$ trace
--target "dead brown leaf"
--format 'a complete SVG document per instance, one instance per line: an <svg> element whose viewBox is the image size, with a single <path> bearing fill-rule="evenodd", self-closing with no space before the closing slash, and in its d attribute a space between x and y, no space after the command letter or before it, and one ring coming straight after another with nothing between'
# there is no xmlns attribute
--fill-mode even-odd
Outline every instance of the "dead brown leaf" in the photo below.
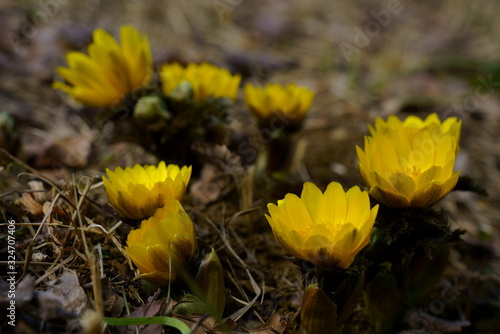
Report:
<svg viewBox="0 0 500 334"><path fill-rule="evenodd" d="M43 182L33 180L28 182L29 187L34 191L32 192L22 194L21 202L30 213L35 216L39 215L43 213L43 208L41 204L45 202L47 197L44 189Z"/></svg>
<svg viewBox="0 0 500 334"><path fill-rule="evenodd" d="M50 213L50 217L49 217L47 222L50 223L62 224L65 223L70 223L71 219L61 207L57 205L54 205L51 211L50 210L52 203L48 201L43 204L43 214L46 215Z"/></svg>
<svg viewBox="0 0 500 334"><path fill-rule="evenodd" d="M103 301L104 311L109 312L110 316L114 318L120 317L123 311L125 304L124 298L120 296L113 292L111 286L110 282L106 280L106 284L102 287L103 295Z"/></svg>
<svg viewBox="0 0 500 334"><path fill-rule="evenodd" d="M160 290L158 290L153 296L149 297L147 303L144 304L130 314L130 317L149 317L165 315L164 314L167 307L167 300L163 299L157 300ZM114 328L118 334L134 334L138 332L148 334L155 334L161 332L162 325L156 324L149 325L139 325L121 326Z"/></svg>
<svg viewBox="0 0 500 334"><path fill-rule="evenodd" d="M47 292L62 298L64 305L65 310L76 314L80 314L84 309L87 305L87 297L84 290L81 286L76 272L69 269L65 269L62 275L55 281L48 282L48 287Z"/></svg>
<svg viewBox="0 0 500 334"><path fill-rule="evenodd" d="M282 316L278 314L273 314L268 320L266 323L258 327L259 328L249 330L249 333L258 334L283 334L287 327L287 323L286 319Z"/></svg>
<svg viewBox="0 0 500 334"><path fill-rule="evenodd" d="M242 165L240 157L232 152L224 145L218 145L214 144L197 142L193 144L192 149L200 155L201 159L204 163L199 180L195 182L191 185L190 192L195 203L204 206L216 200L231 190L233 182L237 185L241 184L241 180L246 174L246 170Z"/></svg>
<svg viewBox="0 0 500 334"><path fill-rule="evenodd" d="M21 202L24 206L28 212L35 216L39 215L43 213L43 208L41 204L36 201L30 193L24 193L21 198Z"/></svg>
<svg viewBox="0 0 500 334"><path fill-rule="evenodd" d="M65 305L67 303L68 295L57 294L52 291L39 291L35 289L35 278L31 275L27 274L18 284L16 288L16 313L23 314L25 319L31 319L31 323L45 323L64 324L76 317L76 314L69 312L68 311Z"/></svg>
<svg viewBox="0 0 500 334"><path fill-rule="evenodd" d="M74 168L82 168L86 166L92 149L92 142L93 138L92 133L81 133L70 127L65 126L63 131L55 129L51 132L47 132L37 129L32 131L32 133L26 133L23 139L23 150L26 156L25 159L34 161L35 168L51 168L63 166Z"/></svg>

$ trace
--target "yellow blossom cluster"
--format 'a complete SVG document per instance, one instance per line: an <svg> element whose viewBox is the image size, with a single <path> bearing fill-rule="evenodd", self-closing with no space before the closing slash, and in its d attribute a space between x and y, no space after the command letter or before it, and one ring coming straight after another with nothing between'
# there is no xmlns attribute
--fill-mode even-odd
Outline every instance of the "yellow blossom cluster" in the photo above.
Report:
<svg viewBox="0 0 500 334"><path fill-rule="evenodd" d="M311 262L321 267L349 268L360 250L368 244L379 206L370 207L369 197L386 206L394 208L425 207L435 204L455 187L460 173L453 170L459 147L461 121L453 117L441 122L435 113L423 119L412 115L403 121L392 115L387 120L377 119L374 126L369 126L370 136L365 137L364 148L356 147L361 175L368 188L366 192L355 186L345 192L340 183L332 182L323 193L313 183L305 183L300 197L290 193L276 204L268 204L269 213L266 217L277 239L286 250L297 257ZM146 279L162 284L176 276L169 270L193 256L196 246L193 223L178 201L183 197L192 169L161 163L157 166L134 166L107 172L108 178L103 178L110 202L120 216L132 219L144 219L140 227L129 235L127 251ZM58 68L58 72L66 82L55 82L53 87L64 90L76 100L91 106L108 107L139 88L147 86L151 81L153 64L148 39L131 26L121 28L120 43L103 30L98 28L94 33L94 40L88 49L88 55L74 51L67 55L68 68ZM248 108L258 121L260 127L273 126L273 117L278 116L290 133L300 128L312 104L314 93L306 88L295 85L266 84L263 88L248 84L244 87L244 100ZM181 87L187 87L194 101L199 102L209 98L226 98L233 101L237 98L241 76L207 63L182 65L175 63L161 65L159 72L163 94L170 95Z"/></svg>
<svg viewBox="0 0 500 334"><path fill-rule="evenodd" d="M379 206L370 207L369 196L381 203L391 208L425 207L433 205L449 193L455 187L460 173L453 170L459 147L461 121L453 117L441 122L436 114L431 114L425 120L411 115L403 121L392 115L385 121L379 117L375 122L375 127L369 126L370 136L365 137L365 148L356 147L361 175L369 191L362 191L356 186L345 193L340 184L334 182L329 185L324 193L311 183L305 183L300 198L293 194L288 194L276 204L268 204L269 213L266 217L278 241L290 254L313 263L322 268L348 268L360 250L368 244Z"/></svg>
<svg viewBox="0 0 500 334"><path fill-rule="evenodd" d="M150 47L147 36L141 34L134 28L130 26L123 26L120 32L120 44L109 34L102 29L95 29L93 36L93 42L88 48L88 55L80 52L70 52L67 56L67 61L69 68L60 67L56 70L66 82L54 82L53 87L64 91L77 101L89 106L102 107L109 107L115 105L126 96L146 86L150 83L153 72L153 66ZM176 63L163 65L160 70L163 91L168 94L184 81L189 82L193 91L195 100L200 101L210 96L215 97L226 97L232 100L236 98L241 77L240 75L232 75L228 70L206 63L198 64L190 64L185 68Z"/></svg>
<svg viewBox="0 0 500 334"><path fill-rule="evenodd" d="M68 67L58 67L57 71L65 82L54 82L53 87L64 91L77 101L86 105L98 107L110 107L117 104L125 97L149 85L153 72L153 65L150 46L146 35L141 35L133 26L123 26L120 32L120 44L108 33L102 29L95 29L93 36L93 42L88 48L88 55L80 52L69 52L67 58ZM195 64L191 63L184 67L176 62L161 65L159 72L162 83L163 94L169 95L181 86L187 83L195 101L200 102L209 97L236 99L241 79L239 74L232 75L228 70L208 63ZM314 94L306 88L291 84L284 86L277 84L268 84L263 88L247 84L244 89L246 105L261 124L265 124L274 115L284 116L295 128L300 126L311 105Z"/></svg>

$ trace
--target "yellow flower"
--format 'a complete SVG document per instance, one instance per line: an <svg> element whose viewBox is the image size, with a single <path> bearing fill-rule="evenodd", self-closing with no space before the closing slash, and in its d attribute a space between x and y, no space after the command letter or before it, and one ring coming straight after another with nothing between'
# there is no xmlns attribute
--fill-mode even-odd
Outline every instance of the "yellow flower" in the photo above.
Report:
<svg viewBox="0 0 500 334"><path fill-rule="evenodd" d="M166 201L164 207L157 210L153 217L142 221L140 228L130 232L127 239L127 246L125 249L128 255L141 272L141 278L158 285L167 285L169 280L174 281L178 276L177 272L192 258L196 250L197 245L195 228L191 219L187 214L178 200L170 198ZM169 269L169 260L170 264L171 272Z"/></svg>
<svg viewBox="0 0 500 334"><path fill-rule="evenodd" d="M375 122L375 128L369 127L371 135L365 137L365 148L356 147L361 175L366 185L370 187L370 196L382 203L392 208L415 207L424 207L432 205L448 194L455 187L460 173L453 171L456 156L459 150L459 144L461 121L454 117L448 118L442 124L437 115L433 113L423 120L415 116L409 116L403 123L395 116L390 116L386 122L379 117Z"/></svg>
<svg viewBox="0 0 500 334"><path fill-rule="evenodd" d="M147 36L142 35L134 28L130 26L122 26L120 35L121 45L109 34L102 29L96 29L93 34L93 43L88 48L89 56L79 52L69 52L66 57L69 68L58 67L57 71L67 83L55 82L53 88L63 90L76 100L86 105L98 107L109 107L115 102L120 100L135 89L147 85L151 79L152 71L152 61L151 52Z"/></svg>
<svg viewBox="0 0 500 334"><path fill-rule="evenodd" d="M314 93L303 87L299 87L294 84L290 84L286 86L282 86L278 84L268 84L263 88L254 86L251 84L246 84L244 90L245 102L250 110L259 121L260 125L268 126L273 124L268 124L272 117L276 115L281 116L285 118L284 122L300 125L305 117L312 103Z"/></svg>
<svg viewBox="0 0 500 334"><path fill-rule="evenodd" d="M119 167L114 171L106 169L108 178L103 176L103 180L110 203L121 216L133 219L143 219L152 216L157 208L163 207L166 200L170 198L174 198L180 200L184 194L191 175L191 167L185 166L181 168L173 164L166 166L165 162L161 161L158 166L149 165L143 166L137 165L123 169Z"/></svg>
<svg viewBox="0 0 500 334"><path fill-rule="evenodd" d="M235 101L241 77L239 74L233 75L226 69L217 67L211 64L206 63L198 64L191 63L185 68L177 63L171 64L165 64L161 67L160 72L162 83L163 92L168 95L180 84L185 81L189 82L193 90L195 101L199 102L210 96L215 97L225 97Z"/></svg>
<svg viewBox="0 0 500 334"><path fill-rule="evenodd" d="M284 248L295 257L312 262L319 267L332 269L333 267L348 268L352 263L359 251L369 243L371 232L378 210L378 205L370 210L370 203L368 193L361 190L356 186L345 192L340 184L336 182L330 183L323 194L313 183L305 182L300 198L294 194L287 194L283 200L279 200L277 204L268 204L269 213L266 217L273 230L275 237Z"/></svg>

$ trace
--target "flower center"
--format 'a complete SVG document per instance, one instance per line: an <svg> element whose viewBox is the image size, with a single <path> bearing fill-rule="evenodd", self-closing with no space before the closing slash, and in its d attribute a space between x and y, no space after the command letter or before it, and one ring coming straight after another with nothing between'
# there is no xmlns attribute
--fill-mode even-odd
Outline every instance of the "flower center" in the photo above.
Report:
<svg viewBox="0 0 500 334"><path fill-rule="evenodd" d="M413 178L414 179L418 178L421 174L421 170L417 166L411 165L403 167L400 170L400 172L405 174Z"/></svg>

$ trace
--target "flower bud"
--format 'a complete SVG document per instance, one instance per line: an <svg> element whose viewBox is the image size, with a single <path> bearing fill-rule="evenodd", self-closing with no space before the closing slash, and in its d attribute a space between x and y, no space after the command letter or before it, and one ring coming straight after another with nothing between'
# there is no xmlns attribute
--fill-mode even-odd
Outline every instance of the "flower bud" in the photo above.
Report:
<svg viewBox="0 0 500 334"><path fill-rule="evenodd" d="M182 80L168 95L168 96L174 99L179 100L189 100L193 99L194 95L193 87L192 86L189 81L185 80Z"/></svg>
<svg viewBox="0 0 500 334"><path fill-rule="evenodd" d="M216 251L213 248L210 253L205 256L200 265L196 278L200 288L200 297L207 305L213 316L217 319L221 319L222 317L225 305L225 294L224 275L224 271L217 255Z"/></svg>
<svg viewBox="0 0 500 334"><path fill-rule="evenodd" d="M301 323L300 334L316 334L320 333L325 334L333 334L336 328L337 312L337 305L328 297L326 293L319 288L318 284L312 284L305 289L300 311Z"/></svg>
<svg viewBox="0 0 500 334"><path fill-rule="evenodd" d="M141 98L140 98L134 108L134 117L141 125L148 126L153 126L164 123L165 121L170 119L171 115L168 111L164 103L160 97L156 96L146 96Z"/></svg>
<svg viewBox="0 0 500 334"><path fill-rule="evenodd" d="M195 296L191 294L186 293L179 303L175 304L173 309L173 313L187 317L191 317L192 314L202 314L206 313L206 307L205 303Z"/></svg>

